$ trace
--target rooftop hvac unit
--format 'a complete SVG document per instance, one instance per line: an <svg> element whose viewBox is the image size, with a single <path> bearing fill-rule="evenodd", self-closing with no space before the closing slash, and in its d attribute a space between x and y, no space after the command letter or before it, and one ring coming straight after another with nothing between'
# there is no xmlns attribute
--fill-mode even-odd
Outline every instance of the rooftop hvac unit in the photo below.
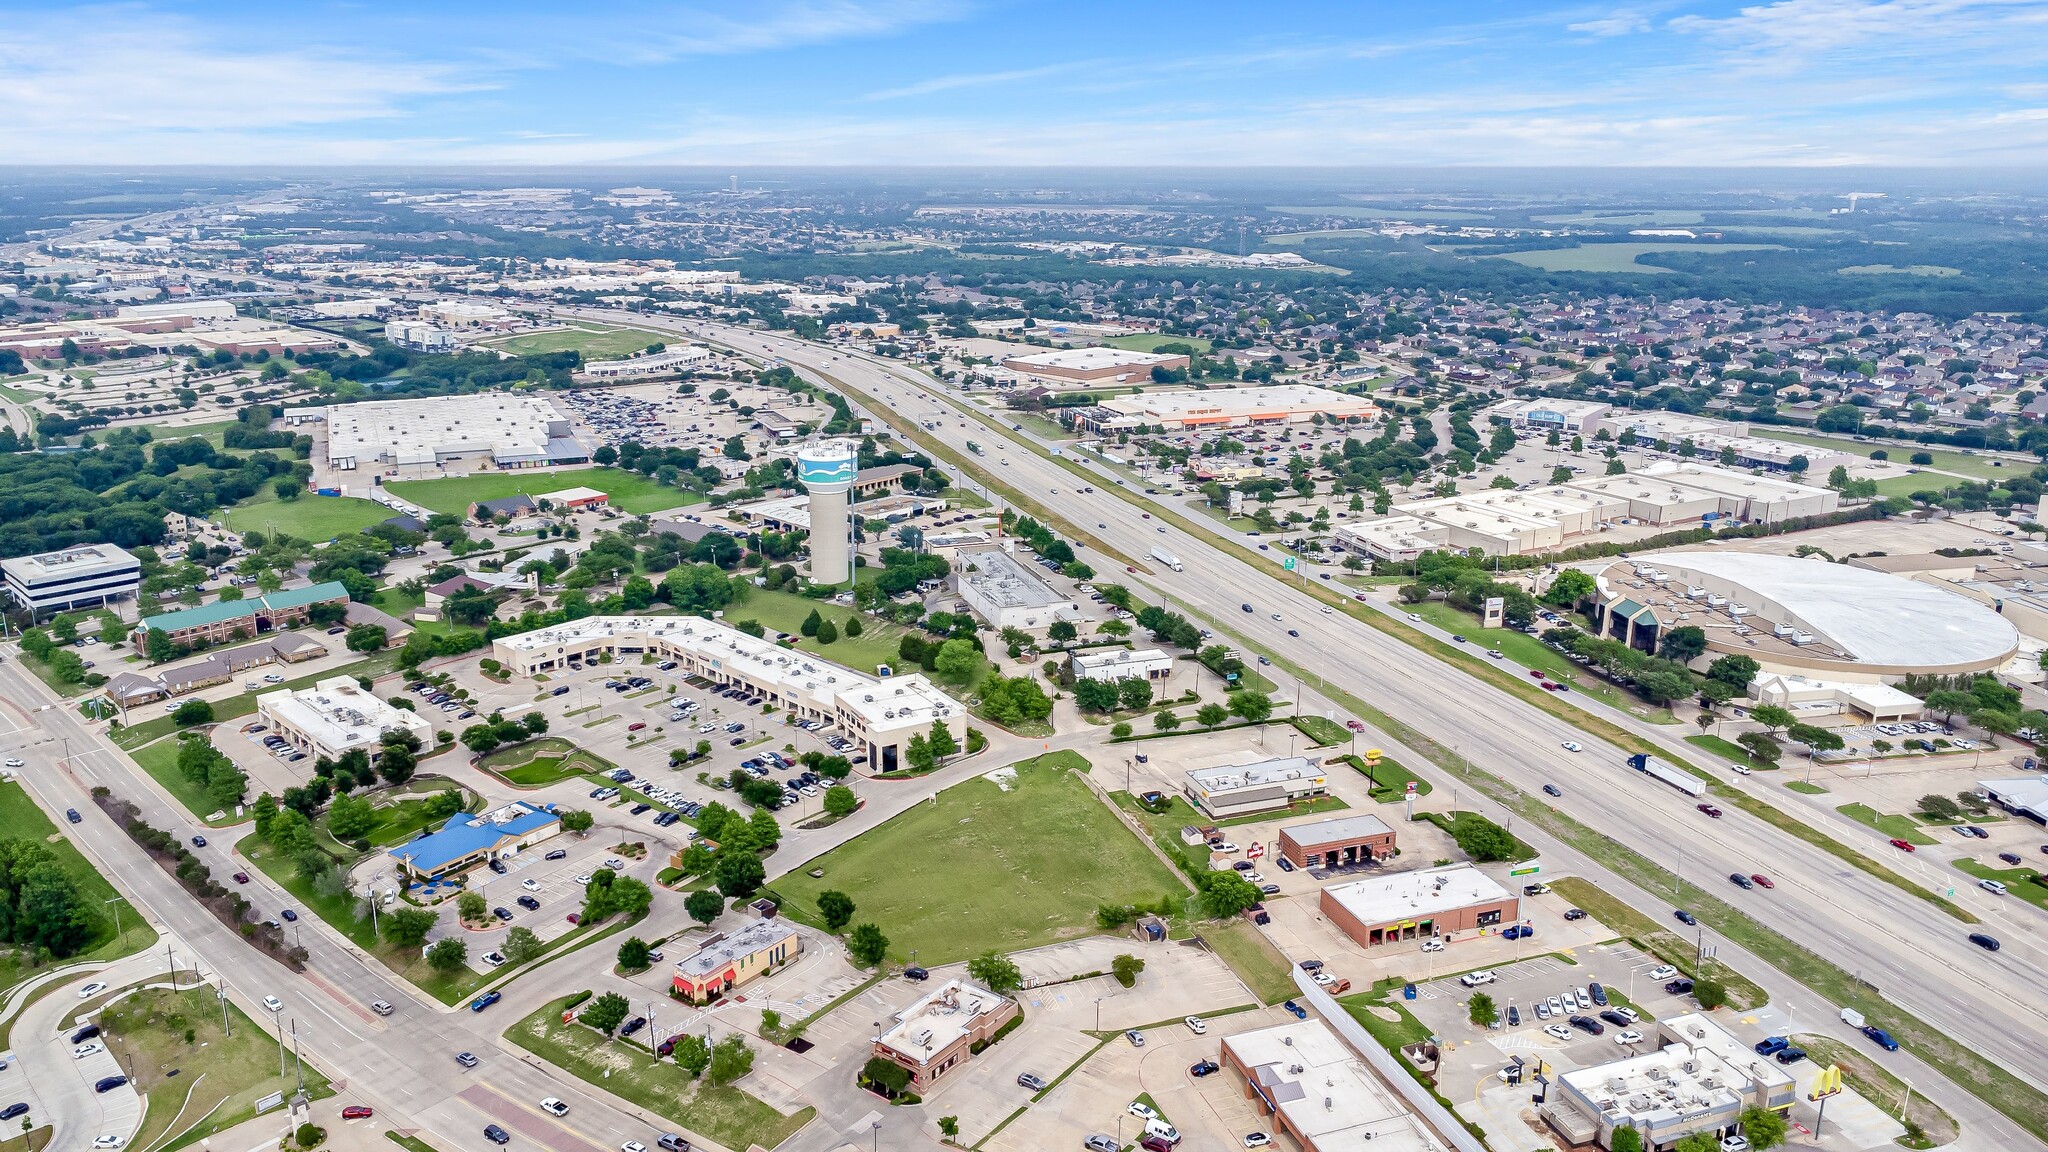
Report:
<svg viewBox="0 0 2048 1152"><path fill-rule="evenodd" d="M1724 596L1714 594L1710 594L1707 599L1709 607L1718 609L1724 607L1728 604L1728 599Z"/></svg>
<svg viewBox="0 0 2048 1152"><path fill-rule="evenodd" d="M1792 638L1792 643L1798 646L1802 646L1809 645L1815 642L1815 638L1812 634L1801 631L1796 633Z"/></svg>
<svg viewBox="0 0 2048 1152"><path fill-rule="evenodd" d="M1753 614L1753 609L1739 603L1730 605L1728 611L1731 616L1739 618Z"/></svg>
<svg viewBox="0 0 2048 1152"><path fill-rule="evenodd" d="M1707 593L1704 588L1696 586L1690 586L1686 592L1686 598L1693 600L1698 600L1706 597Z"/></svg>
<svg viewBox="0 0 2048 1152"><path fill-rule="evenodd" d="M1792 636L1797 629L1789 624L1779 624L1773 628L1773 636L1780 638L1786 638Z"/></svg>

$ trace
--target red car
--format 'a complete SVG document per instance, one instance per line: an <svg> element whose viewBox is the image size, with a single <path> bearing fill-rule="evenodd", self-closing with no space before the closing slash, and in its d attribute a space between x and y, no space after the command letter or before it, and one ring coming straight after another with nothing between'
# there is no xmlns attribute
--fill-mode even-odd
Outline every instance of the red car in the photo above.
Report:
<svg viewBox="0 0 2048 1152"><path fill-rule="evenodd" d="M1542 679L1544 677L1544 673L1539 670L1529 670L1528 675L1532 678Z"/></svg>
<svg viewBox="0 0 2048 1152"><path fill-rule="evenodd" d="M629 732L642 730L646 728L645 722L636 722L628 725L627 729Z"/></svg>
<svg viewBox="0 0 2048 1152"><path fill-rule="evenodd" d="M1903 839L1893 838L1889 843L1895 848L1909 853L1916 851L1915 846L1908 841Z"/></svg>
<svg viewBox="0 0 2048 1152"><path fill-rule="evenodd" d="M342 1120L351 1120L372 1118L373 1110L370 1106L354 1105L342 1108L341 1115Z"/></svg>
<svg viewBox="0 0 2048 1152"><path fill-rule="evenodd" d="M1723 814L1722 810L1716 806L1708 803L1702 803L1697 805L1698 810L1712 818L1720 818Z"/></svg>
<svg viewBox="0 0 2048 1152"><path fill-rule="evenodd" d="M237 883L244 884L249 883L250 879L247 873L238 871L233 874L233 878Z"/></svg>
<svg viewBox="0 0 2048 1152"><path fill-rule="evenodd" d="M571 913L566 916L566 921L572 925L580 925L580 913Z"/></svg>
<svg viewBox="0 0 2048 1152"><path fill-rule="evenodd" d="M1354 720L1348 720L1346 723L1348 728L1353 731L1364 731L1364 726L1360 721Z"/></svg>
<svg viewBox="0 0 2048 1152"><path fill-rule="evenodd" d="M1761 874L1753 874L1750 879L1759 887L1766 889L1772 889L1776 886L1768 877Z"/></svg>

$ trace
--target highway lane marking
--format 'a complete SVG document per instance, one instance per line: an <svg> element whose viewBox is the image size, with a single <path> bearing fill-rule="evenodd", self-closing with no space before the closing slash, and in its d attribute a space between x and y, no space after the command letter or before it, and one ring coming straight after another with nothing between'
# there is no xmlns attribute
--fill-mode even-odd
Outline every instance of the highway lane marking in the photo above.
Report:
<svg viewBox="0 0 2048 1152"><path fill-rule="evenodd" d="M558 1152L609 1152L602 1142L593 1142L587 1137L547 1118L531 1106L522 1104L511 1097L485 1084L474 1083L456 1094L456 1098L511 1130L529 1137Z"/></svg>
<svg viewBox="0 0 2048 1152"><path fill-rule="evenodd" d="M353 1006L353 999L347 996L341 988L319 972L309 969L304 975L308 980L340 1001ZM320 1013L350 1035L359 1041L367 1041L366 1037L350 1028L316 1000L307 1000L307 1005Z"/></svg>

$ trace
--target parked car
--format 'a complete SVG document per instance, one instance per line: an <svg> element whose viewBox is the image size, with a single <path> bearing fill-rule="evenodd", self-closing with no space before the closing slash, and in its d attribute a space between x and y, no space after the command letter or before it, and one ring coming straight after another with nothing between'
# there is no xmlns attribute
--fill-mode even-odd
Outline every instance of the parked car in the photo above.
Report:
<svg viewBox="0 0 2048 1152"><path fill-rule="evenodd" d="M1205 1077L1218 1071L1220 1067L1215 1061L1204 1059L1190 1066L1189 1072L1192 1077L1199 1078Z"/></svg>
<svg viewBox="0 0 2048 1152"><path fill-rule="evenodd" d="M1048 1087L1048 1082L1041 1077L1031 1072L1019 1073L1016 1081L1018 1085L1026 1088L1034 1092L1042 1091Z"/></svg>
<svg viewBox="0 0 2048 1152"><path fill-rule="evenodd" d="M370 1106L358 1105L352 1105L343 1108L340 1115L342 1120L367 1119L373 1117L373 1110Z"/></svg>

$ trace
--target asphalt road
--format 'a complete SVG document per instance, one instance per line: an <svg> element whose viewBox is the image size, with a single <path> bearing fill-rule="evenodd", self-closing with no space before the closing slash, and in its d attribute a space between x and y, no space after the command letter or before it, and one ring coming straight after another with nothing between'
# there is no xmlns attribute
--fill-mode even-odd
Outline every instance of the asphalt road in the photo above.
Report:
<svg viewBox="0 0 2048 1152"><path fill-rule="evenodd" d="M1156 544L1170 548L1186 568L1121 575L1249 647L1289 656L1531 793L1552 782L1566 793L1557 806L1703 886L1727 885L1723 898L1878 987L1886 997L2029 1080L2048 1052L2048 961L2034 910L1958 891L2006 947L1986 954L1963 939L1971 929L1929 905L1735 809L1715 821L1696 811L1693 799L1625 768L1621 751L1360 621L1323 613L1320 602L1170 523L1141 519L1110 488L1109 470L1094 466L1096 493L1082 494L1072 472L1015 442L942 394L934 381L896 362L736 328L634 317L629 322L693 333L843 381L907 417L937 424L932 434L959 450L973 438L984 446L983 464L1000 482L1052 503L1090 538L1076 541L1098 572L1113 573L1124 565L1089 546L1099 543L1142 561ZM2037 1142L1945 1082L1944 1107L2009 1147ZM1617 892L1635 890L1591 861L1551 844L1545 852ZM1733 873L1767 872L1778 884L1774 891L1741 892L1725 879ZM1925 1089L1934 1073L1895 1052L1882 1060ZM1765 965L1709 935L1723 955L1752 976L1764 980ZM1632 904L1668 916L1671 906L1637 892ZM1585 746L1579 754L1560 747L1567 739ZM1647 733L1668 742L1686 733ZM590 319L628 319L591 310Z"/></svg>

